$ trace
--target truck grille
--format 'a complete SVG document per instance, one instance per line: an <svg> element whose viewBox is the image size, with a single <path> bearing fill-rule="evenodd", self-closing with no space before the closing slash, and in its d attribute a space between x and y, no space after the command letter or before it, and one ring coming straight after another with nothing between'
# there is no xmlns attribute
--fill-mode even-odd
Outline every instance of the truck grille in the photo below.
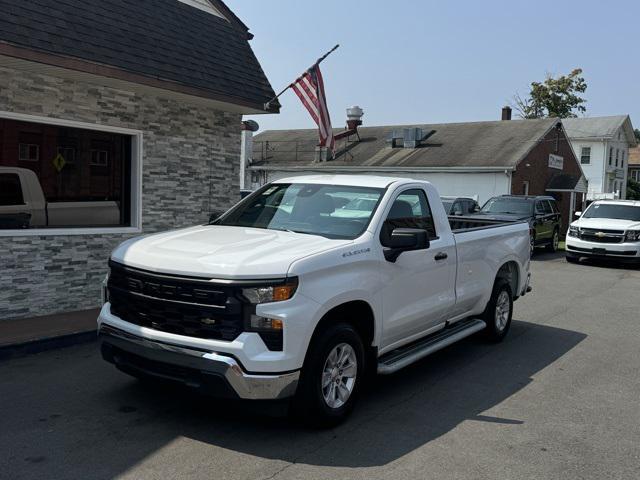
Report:
<svg viewBox="0 0 640 480"><path fill-rule="evenodd" d="M204 279L157 274L124 266L110 261L111 270L107 287L112 314L128 322L166 332L200 338L232 341L244 330L245 318L249 313L240 297L240 289L233 286L214 284Z"/></svg>
<svg viewBox="0 0 640 480"><path fill-rule="evenodd" d="M580 239L587 241L599 243L623 243L625 234L624 231L614 230L601 230L597 229L581 228L580 231Z"/></svg>

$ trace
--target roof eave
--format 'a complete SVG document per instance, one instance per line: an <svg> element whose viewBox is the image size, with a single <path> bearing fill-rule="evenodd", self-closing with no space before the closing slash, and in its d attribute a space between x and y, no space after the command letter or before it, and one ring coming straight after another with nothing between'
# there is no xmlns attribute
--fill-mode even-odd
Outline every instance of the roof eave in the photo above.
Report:
<svg viewBox="0 0 640 480"><path fill-rule="evenodd" d="M61 68L115 79L170 91L248 108L247 113L279 113L279 104L271 104L269 110L265 109L265 104L223 94L214 91L186 85L171 80L153 77L111 66L81 59L54 54L44 51L29 49L5 42L0 41L0 55L11 57Z"/></svg>
<svg viewBox="0 0 640 480"><path fill-rule="evenodd" d="M457 173L478 173L505 172L515 170L515 166L458 166L454 167L440 166L419 167L417 166L409 167L397 166L393 167L389 166L385 167L379 166L354 166L332 165L331 161L319 163L300 165L281 164L279 165L251 165L247 168L251 170L261 170L272 171L283 170L298 171L321 170L331 169L337 171L363 171L386 172L395 172L400 171L404 172Z"/></svg>

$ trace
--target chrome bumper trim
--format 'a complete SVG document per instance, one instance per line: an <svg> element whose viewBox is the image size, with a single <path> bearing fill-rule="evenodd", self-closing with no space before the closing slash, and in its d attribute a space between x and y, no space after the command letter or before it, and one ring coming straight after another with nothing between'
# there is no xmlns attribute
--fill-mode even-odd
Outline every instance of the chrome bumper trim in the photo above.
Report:
<svg viewBox="0 0 640 480"><path fill-rule="evenodd" d="M232 357L222 354L159 342L140 337L103 323L99 330L99 340L130 353L151 360L193 369L203 372L224 377L232 388L241 399L263 400L270 400L286 398L291 396L295 393L299 377L299 371L290 372L281 374L250 374L245 372L239 362Z"/></svg>

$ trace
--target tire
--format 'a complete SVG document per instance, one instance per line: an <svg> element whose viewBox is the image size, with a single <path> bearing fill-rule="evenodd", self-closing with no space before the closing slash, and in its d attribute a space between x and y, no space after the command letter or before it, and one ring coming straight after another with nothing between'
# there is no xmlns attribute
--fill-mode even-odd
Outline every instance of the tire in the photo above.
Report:
<svg viewBox="0 0 640 480"><path fill-rule="evenodd" d="M572 255L568 255L568 253L565 257L565 258L568 263L572 263L576 264L579 263L579 257L574 256Z"/></svg>
<svg viewBox="0 0 640 480"><path fill-rule="evenodd" d="M559 240L559 233L558 229L555 229L550 243L547 246L547 251L554 253L558 250Z"/></svg>
<svg viewBox="0 0 640 480"><path fill-rule="evenodd" d="M535 239L535 235L530 235L530 256L534 256L533 255L535 251L536 243L535 245L536 240Z"/></svg>
<svg viewBox="0 0 640 480"><path fill-rule="evenodd" d="M507 334L511 325L513 310L513 294L508 281L502 278L498 278L495 283L492 292L491 297L482 316L487 326L483 331L485 338L492 342L499 342L503 340ZM508 311L504 310L508 306ZM497 312L499 308L502 312Z"/></svg>
<svg viewBox="0 0 640 480"><path fill-rule="evenodd" d="M335 426L344 420L352 411L365 377L365 350L361 337L349 324L339 323L328 327L312 340L302 371L297 391L292 404L293 414L304 422L313 426L324 428ZM344 369L336 362L341 354L346 355L344 366L352 366ZM347 371L353 374L351 379Z"/></svg>

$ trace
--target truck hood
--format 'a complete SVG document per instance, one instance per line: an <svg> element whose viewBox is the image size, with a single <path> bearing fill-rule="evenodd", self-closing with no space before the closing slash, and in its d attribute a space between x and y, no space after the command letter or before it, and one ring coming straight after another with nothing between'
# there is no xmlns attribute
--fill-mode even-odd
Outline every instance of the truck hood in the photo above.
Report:
<svg viewBox="0 0 640 480"><path fill-rule="evenodd" d="M135 238L124 242L113 251L111 259L119 263L151 271L184 275L228 279L247 279L268 278L285 276L293 262L304 257L352 243L352 240L336 240L314 235L263 229L228 226L205 225Z"/></svg>
<svg viewBox="0 0 640 480"><path fill-rule="evenodd" d="M640 222L631 220L600 218L580 218L573 222L572 226L583 228L585 228L619 230L636 229L640 228Z"/></svg>

